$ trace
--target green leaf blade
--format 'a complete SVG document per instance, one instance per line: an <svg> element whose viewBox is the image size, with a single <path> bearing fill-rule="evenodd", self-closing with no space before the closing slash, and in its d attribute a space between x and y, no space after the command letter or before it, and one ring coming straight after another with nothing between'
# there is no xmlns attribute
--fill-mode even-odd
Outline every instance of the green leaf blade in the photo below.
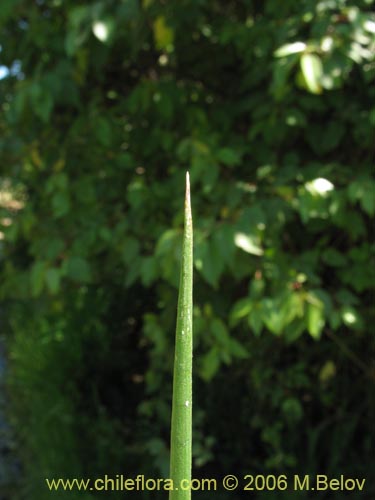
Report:
<svg viewBox="0 0 375 500"><path fill-rule="evenodd" d="M193 249L193 231L190 198L190 189L189 176L187 172L186 179L185 218L179 293L177 316L173 387L171 433L170 479L173 481L174 489L169 492L169 500L191 500L191 491L180 488L183 480L187 485L191 478L192 443L192 327Z"/></svg>

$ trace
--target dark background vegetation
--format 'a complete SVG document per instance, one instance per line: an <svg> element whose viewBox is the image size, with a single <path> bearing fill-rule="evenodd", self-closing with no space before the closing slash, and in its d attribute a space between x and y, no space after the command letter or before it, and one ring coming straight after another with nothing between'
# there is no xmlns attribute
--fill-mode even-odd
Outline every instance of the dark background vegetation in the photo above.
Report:
<svg viewBox="0 0 375 500"><path fill-rule="evenodd" d="M0 265L1 329L7 338L9 418L13 425L22 472L10 487L11 500L123 498L124 493L50 493L45 486L45 477L164 476L168 474L172 361L182 229L185 170L190 170L195 234L194 345L194 477L220 477L226 474L323 474L367 479L365 493L353 492L349 498L374 499L374 349L374 243L370 227L375 211L373 170L375 73L375 22L373 0L226 0L114 1L2 0L0 12ZM252 494L259 499L342 499L345 492L276 492ZM195 493L194 498L241 499L252 492ZM134 498L167 498L165 493L129 493Z"/></svg>

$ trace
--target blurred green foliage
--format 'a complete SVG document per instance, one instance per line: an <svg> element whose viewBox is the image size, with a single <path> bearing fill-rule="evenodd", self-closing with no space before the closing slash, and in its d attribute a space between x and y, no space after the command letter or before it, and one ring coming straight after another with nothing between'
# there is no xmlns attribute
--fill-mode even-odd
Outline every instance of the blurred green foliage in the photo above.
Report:
<svg viewBox="0 0 375 500"><path fill-rule="evenodd" d="M374 243L370 236L375 207L373 152L375 121L375 21L373 0L251 0L221 2L217 0L123 1L2 0L0 27L0 288L2 322L10 340L12 410L24 472L17 499L42 500L51 497L44 484L44 477L98 477L101 473L155 476L168 473L172 359L183 214L184 174L190 169L195 227L195 336L194 477L257 473L348 475L368 478L364 500L375 494L369 478L373 470L374 408L373 325ZM290 498L275 491L267 499ZM329 492L329 499L342 498L342 492ZM98 498L91 492L78 498Z"/></svg>

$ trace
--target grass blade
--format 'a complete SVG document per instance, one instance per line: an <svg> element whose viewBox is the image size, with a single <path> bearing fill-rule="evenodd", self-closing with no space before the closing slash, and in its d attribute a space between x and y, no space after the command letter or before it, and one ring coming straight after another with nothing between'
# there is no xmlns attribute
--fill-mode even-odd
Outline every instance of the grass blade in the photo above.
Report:
<svg viewBox="0 0 375 500"><path fill-rule="evenodd" d="M187 172L186 179L185 214L184 229L177 316L175 350L173 387L171 434L170 477L173 481L174 488L179 488L169 492L169 500L190 500L192 492L181 489L181 484L186 486L191 479L191 469L192 457L191 453L192 443L192 327L193 247L193 232L190 199L190 189L189 176Z"/></svg>

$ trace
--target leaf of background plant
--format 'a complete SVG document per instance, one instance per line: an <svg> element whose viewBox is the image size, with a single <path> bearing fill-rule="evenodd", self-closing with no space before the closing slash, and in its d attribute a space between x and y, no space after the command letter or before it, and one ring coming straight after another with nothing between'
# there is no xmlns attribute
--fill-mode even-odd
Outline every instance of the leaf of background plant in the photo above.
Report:
<svg viewBox="0 0 375 500"><path fill-rule="evenodd" d="M217 372L219 368L221 363L220 358L220 352L216 346L212 348L207 354L203 356L201 363L200 370L200 374L203 379L207 381L211 380Z"/></svg>
<svg viewBox="0 0 375 500"><path fill-rule="evenodd" d="M168 229L161 235L157 242L156 246L155 255L160 256L166 255L170 257L173 252L175 247L178 242L181 243L181 231L176 229Z"/></svg>
<svg viewBox="0 0 375 500"><path fill-rule="evenodd" d="M231 326L233 326L237 324L240 320L248 316L251 311L253 306L253 301L248 297L246 297L242 299L238 300L232 309L230 315L230 322Z"/></svg>
<svg viewBox="0 0 375 500"><path fill-rule="evenodd" d="M166 21L164 16L159 16L154 23L154 34L156 46L159 50L165 49L172 45L174 41L174 32L172 28L167 25Z"/></svg>
<svg viewBox="0 0 375 500"><path fill-rule="evenodd" d="M303 52L306 48L306 44L303 42L299 41L291 43L287 44L286 44L282 46L274 52L275 57L284 57L289 55L298 53Z"/></svg>
<svg viewBox="0 0 375 500"><path fill-rule="evenodd" d="M303 414L303 409L298 399L289 397L283 401L281 408L282 408L282 411L286 416L288 420L295 422L299 421L302 418Z"/></svg>
<svg viewBox="0 0 375 500"><path fill-rule="evenodd" d="M268 299L263 299L262 304L263 308L262 312L262 316L263 322L266 326L273 334L278 335L282 333L284 327L283 316L280 311L277 303L272 299L266 298Z"/></svg>
<svg viewBox="0 0 375 500"><path fill-rule="evenodd" d="M42 121L46 123L49 121L50 115L52 111L54 103L51 93L50 89L42 87L39 83L34 83L30 90L31 103L35 113Z"/></svg>
<svg viewBox="0 0 375 500"><path fill-rule="evenodd" d="M273 71L271 89L273 95L276 100L280 101L284 98L290 84L288 80L292 70L298 62L299 55L295 54L287 58L283 58L276 60L273 66ZM265 126L260 125L261 129Z"/></svg>
<svg viewBox="0 0 375 500"><path fill-rule="evenodd" d="M97 39L103 43L105 43L109 41L113 33L115 25L113 18L108 18L104 19L95 20L92 24L92 29L93 33Z"/></svg>
<svg viewBox="0 0 375 500"><path fill-rule="evenodd" d="M102 117L100 117L96 120L95 125L95 134L99 142L102 146L107 147L111 144L112 136L113 135L111 127L109 120L106 119Z"/></svg>
<svg viewBox="0 0 375 500"><path fill-rule="evenodd" d="M216 287L219 279L224 268L224 261L218 251L216 246L213 241L203 240L197 243L195 251L195 266L200 272L208 283L209 283L214 287Z"/></svg>
<svg viewBox="0 0 375 500"><path fill-rule="evenodd" d="M336 375L336 371L337 371L335 363L331 360L327 360L324 364L320 370L319 375L319 379L322 383L326 383L327 382Z"/></svg>
<svg viewBox="0 0 375 500"><path fill-rule="evenodd" d="M232 355L237 358L241 359L245 359L247 358L249 354L247 350L240 342L233 338L229 338L229 350Z"/></svg>
<svg viewBox="0 0 375 500"><path fill-rule="evenodd" d="M66 272L67 276L76 281L84 283L91 281L91 272L89 264L87 260L81 257L77 256L73 256L68 259L65 264L66 266Z"/></svg>
<svg viewBox="0 0 375 500"><path fill-rule="evenodd" d="M79 47L86 41L90 33L90 7L86 6L76 6L69 11L68 28L65 40L65 49L68 56L74 55Z"/></svg>
<svg viewBox="0 0 375 500"><path fill-rule="evenodd" d="M306 53L301 56L300 62L302 73L303 74L307 89L314 94L320 94L322 91L321 80L323 73L323 69L320 57L315 54Z"/></svg>
<svg viewBox="0 0 375 500"><path fill-rule="evenodd" d="M228 224L222 224L216 228L212 236L212 240L216 251L220 256L224 263L228 265L232 264L235 252L234 237L234 230L232 226Z"/></svg>
<svg viewBox="0 0 375 500"><path fill-rule="evenodd" d="M139 250L140 246L138 240L137 240L131 236L129 236L125 241L124 252L123 250L122 257L123 259L126 264L130 264L135 258L139 253Z"/></svg>
<svg viewBox="0 0 375 500"><path fill-rule="evenodd" d="M239 164L241 160L241 156L235 149L229 148L221 148L217 153L217 159L221 162L228 166L234 166Z"/></svg>
<svg viewBox="0 0 375 500"><path fill-rule="evenodd" d="M370 188L365 190L365 191L360 201L362 207L365 212L371 216L375 215L375 191L371 185Z"/></svg>
<svg viewBox="0 0 375 500"><path fill-rule="evenodd" d="M52 204L53 212L56 218L62 217L68 213L70 209L70 200L68 191L58 191L53 195L52 200Z"/></svg>
<svg viewBox="0 0 375 500"><path fill-rule="evenodd" d="M319 340L324 326L324 311L322 303L308 303L307 308L307 327L310 334L315 340Z"/></svg>
<svg viewBox="0 0 375 500"><path fill-rule="evenodd" d="M253 255L261 256L264 252L259 243L259 239L253 235L242 233L236 233L234 240L236 246L240 248L244 251Z"/></svg>
<svg viewBox="0 0 375 500"><path fill-rule="evenodd" d="M46 271L45 276L45 281L50 292L53 294L57 293L59 289L60 285L60 270L57 268L50 268Z"/></svg>
<svg viewBox="0 0 375 500"><path fill-rule="evenodd" d="M141 265L141 275L142 283L147 287L153 282L157 275L157 265L156 260L154 257L150 256L151 257L147 257L143 258Z"/></svg>
<svg viewBox="0 0 375 500"><path fill-rule="evenodd" d="M333 267L343 267L348 264L347 263L347 259L345 255L334 248L330 247L323 252L322 256L322 260L329 265Z"/></svg>
<svg viewBox="0 0 375 500"><path fill-rule="evenodd" d="M293 322L287 325L284 332L285 338L288 343L291 343L297 340L302 334L305 330L306 328L305 323L306 322L302 319L294 321Z"/></svg>
<svg viewBox="0 0 375 500"><path fill-rule="evenodd" d="M32 294L34 297L39 296L43 288L44 279L45 273L45 263L41 261L36 261L31 270L31 286Z"/></svg>
<svg viewBox="0 0 375 500"><path fill-rule="evenodd" d="M248 324L255 336L259 336L261 332L264 323L263 318L262 307L260 303L256 303L252 309L248 317Z"/></svg>

